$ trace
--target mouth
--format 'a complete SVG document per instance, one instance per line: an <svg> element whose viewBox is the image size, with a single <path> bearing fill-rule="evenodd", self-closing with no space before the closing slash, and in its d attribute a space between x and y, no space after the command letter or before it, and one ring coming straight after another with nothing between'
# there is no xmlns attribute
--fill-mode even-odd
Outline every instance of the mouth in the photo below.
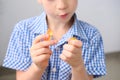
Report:
<svg viewBox="0 0 120 80"><path fill-rule="evenodd" d="M63 14L59 15L61 18L66 18L68 15L68 13Z"/></svg>

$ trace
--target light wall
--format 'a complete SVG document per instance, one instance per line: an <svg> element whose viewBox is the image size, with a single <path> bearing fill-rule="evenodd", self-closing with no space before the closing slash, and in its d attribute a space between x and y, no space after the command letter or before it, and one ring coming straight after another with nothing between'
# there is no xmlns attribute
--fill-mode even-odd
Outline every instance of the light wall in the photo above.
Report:
<svg viewBox="0 0 120 80"><path fill-rule="evenodd" d="M105 53L114 52L120 51L120 28L119 30L120 24L120 4L120 0L85 0L77 0L79 1L79 5L77 11L79 19L80 19L89 23L97 27L100 31L103 37L105 49ZM40 15L40 14L42 10L41 6L37 3L37 0L17 0L0 0L0 66L2 63L2 61L5 55L9 39L10 36L14 26L17 22L23 19L25 19L34 16Z"/></svg>

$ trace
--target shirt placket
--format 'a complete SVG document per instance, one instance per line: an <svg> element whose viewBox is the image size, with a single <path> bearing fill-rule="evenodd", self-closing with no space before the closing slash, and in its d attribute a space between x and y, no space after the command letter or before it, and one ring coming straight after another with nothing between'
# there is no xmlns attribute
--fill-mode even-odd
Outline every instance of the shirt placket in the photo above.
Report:
<svg viewBox="0 0 120 80"><path fill-rule="evenodd" d="M52 80L58 80L59 70L59 65L60 61L59 57L60 51L59 47L54 48L56 47L54 46L52 46L50 47L53 53L52 54L51 58L50 58L49 71L49 78L47 79Z"/></svg>

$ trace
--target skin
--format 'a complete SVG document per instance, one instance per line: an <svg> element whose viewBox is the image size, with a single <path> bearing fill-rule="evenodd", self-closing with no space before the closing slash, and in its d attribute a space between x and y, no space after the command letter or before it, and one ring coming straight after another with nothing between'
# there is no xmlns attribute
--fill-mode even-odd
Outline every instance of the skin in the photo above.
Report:
<svg viewBox="0 0 120 80"><path fill-rule="evenodd" d="M74 21L72 17L77 7L78 0L38 0L38 1L43 7L47 15L46 17L47 21L48 27L49 28L53 31L53 36L55 40L51 40L47 41L43 39L49 38L48 37L48 35L40 35L36 37L32 44L30 51L31 57L33 62L29 68L25 71L18 71L16 72L17 76L17 80L40 80L42 75L42 74L48 65L48 63L49 59L52 54L52 52L49 48L49 46L54 45L61 39L64 34L68 31L72 24L70 24ZM79 40L68 40L68 44L66 44L63 46L63 50L60 56L61 59L66 62L71 66L72 72L72 76L71 80L93 80L93 76L92 75L88 75L85 69L85 68L81 54L82 54L81 48L82 46L82 42ZM40 41L40 40L44 40L45 41Z"/></svg>

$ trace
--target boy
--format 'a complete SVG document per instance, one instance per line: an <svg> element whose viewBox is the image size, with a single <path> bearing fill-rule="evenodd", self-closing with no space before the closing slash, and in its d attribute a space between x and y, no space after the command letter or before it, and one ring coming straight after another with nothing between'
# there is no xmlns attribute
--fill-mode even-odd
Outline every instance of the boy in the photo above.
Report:
<svg viewBox="0 0 120 80"><path fill-rule="evenodd" d="M77 6L78 0L38 0L41 5L42 3L43 9L44 7L45 12L38 17L31 18L20 22L17 24L12 34L9 45L7 53L3 66L8 67L14 69L16 69L16 76L17 80L93 80L93 77L96 77L101 76L106 74L106 69L104 61L104 55L102 39L100 34L97 29L86 23L78 20L76 17L75 11ZM48 29L52 30L53 35L53 39L51 40L45 40L49 38L49 35L44 33L46 33ZM70 39L71 37L75 37L76 39L74 40Z"/></svg>

